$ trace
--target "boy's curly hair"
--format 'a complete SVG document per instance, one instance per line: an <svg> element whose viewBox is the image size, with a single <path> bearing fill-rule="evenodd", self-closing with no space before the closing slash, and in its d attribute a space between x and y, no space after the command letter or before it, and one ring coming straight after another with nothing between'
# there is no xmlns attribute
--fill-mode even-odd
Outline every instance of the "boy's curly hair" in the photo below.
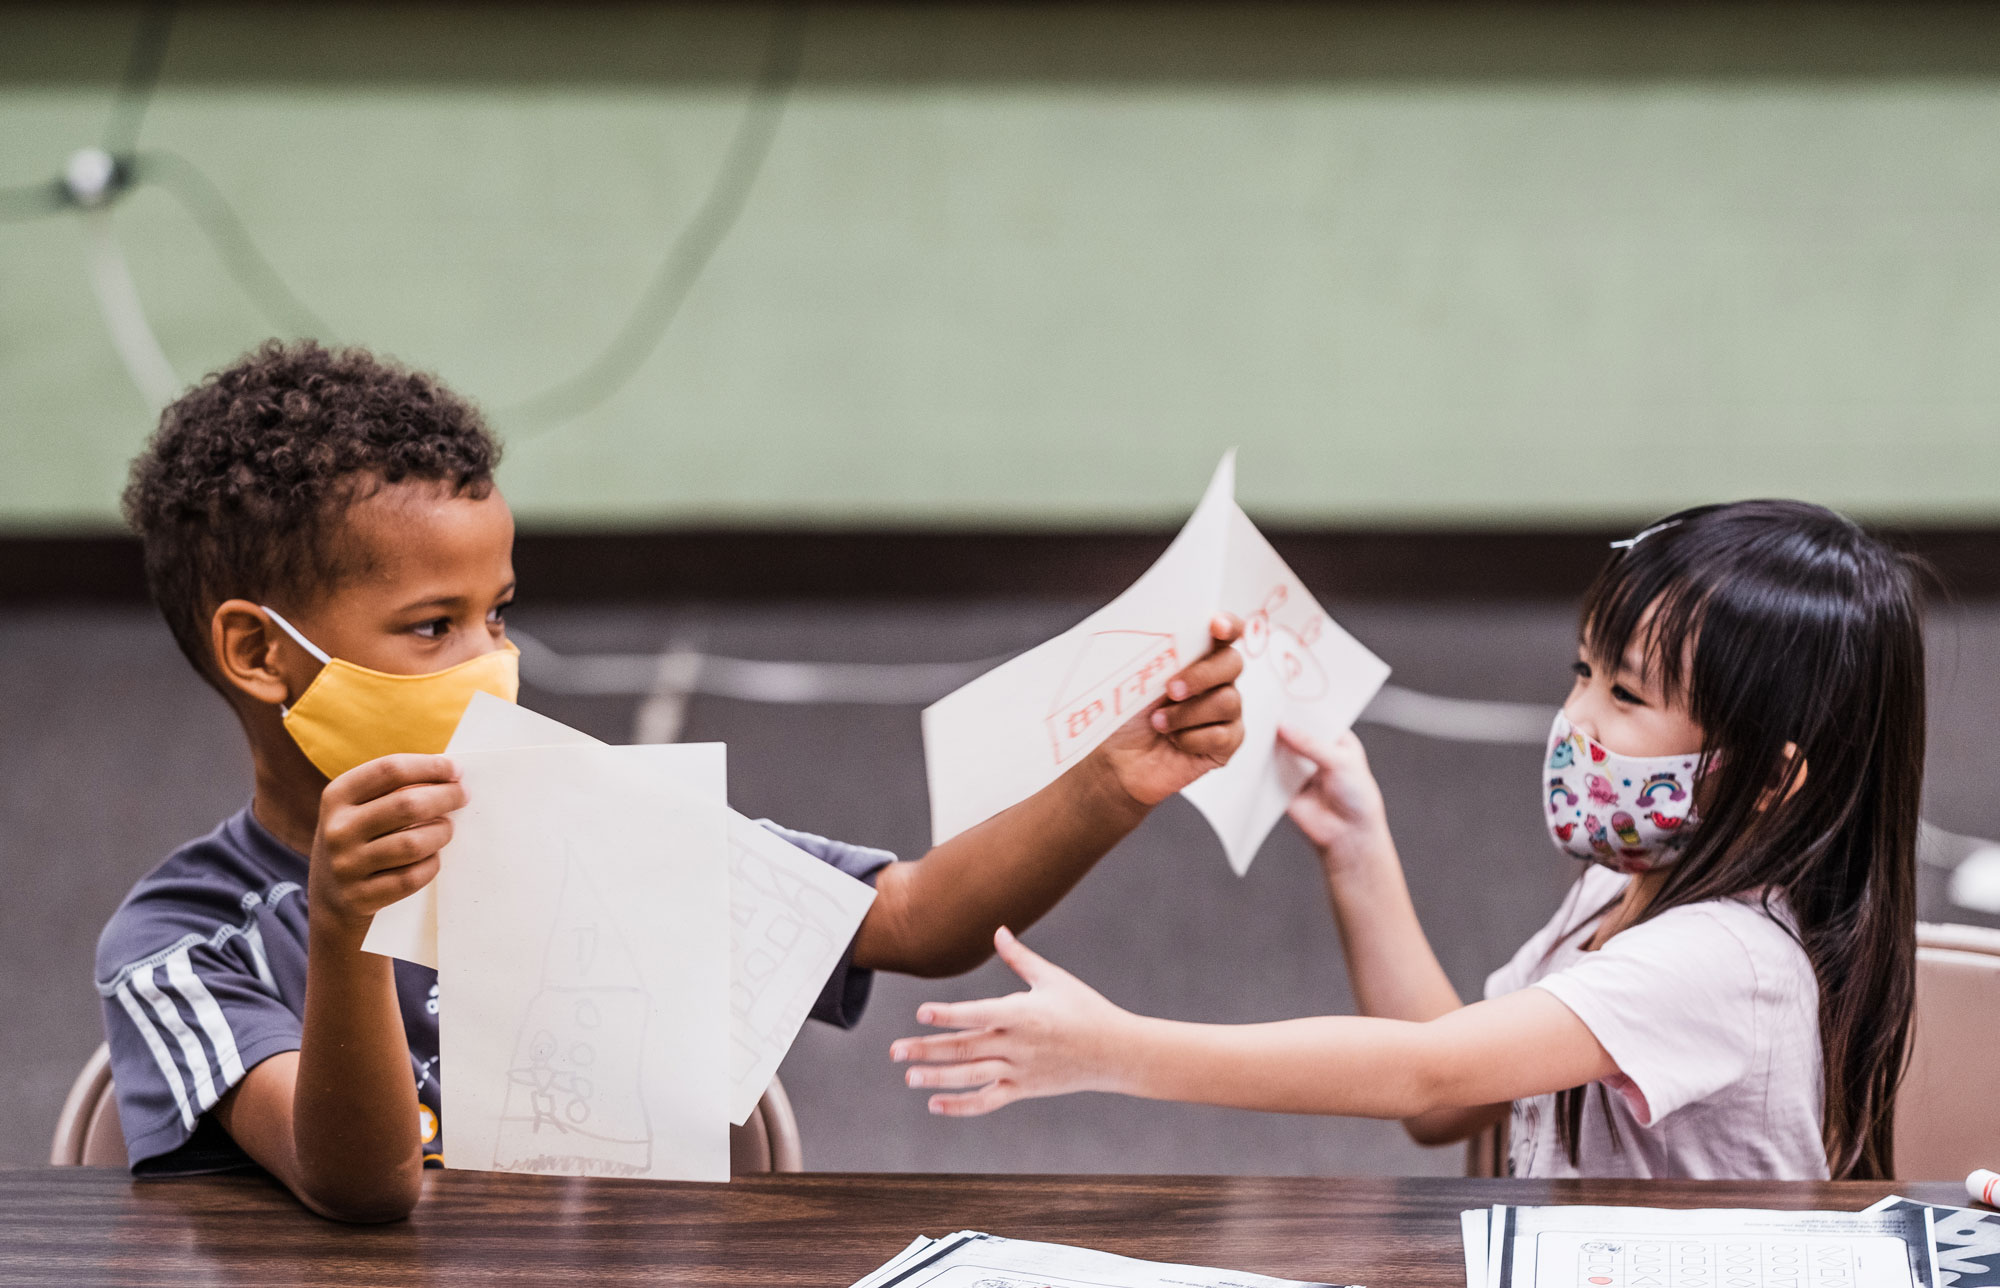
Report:
<svg viewBox="0 0 2000 1288"><path fill-rule="evenodd" d="M477 497L489 494L500 450L475 407L428 374L413 372L358 348L328 349L311 340L288 343L272 340L207 378L165 409L157 429L133 464L122 502L126 520L142 539L148 587L183 653L212 684L220 682L209 645L209 617L226 598L298 600L325 591L356 570L336 539L344 506L386 484L429 479Z"/></svg>

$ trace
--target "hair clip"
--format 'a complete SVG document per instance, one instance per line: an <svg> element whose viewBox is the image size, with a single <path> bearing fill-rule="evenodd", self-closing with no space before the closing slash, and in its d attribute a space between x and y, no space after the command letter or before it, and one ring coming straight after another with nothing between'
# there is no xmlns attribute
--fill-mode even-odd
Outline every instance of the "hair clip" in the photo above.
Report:
<svg viewBox="0 0 2000 1288"><path fill-rule="evenodd" d="M1637 545L1648 537L1679 524L1681 520L1677 518L1667 520L1647 528L1630 538L1609 542L1610 548L1618 550L1627 550Z"/></svg>

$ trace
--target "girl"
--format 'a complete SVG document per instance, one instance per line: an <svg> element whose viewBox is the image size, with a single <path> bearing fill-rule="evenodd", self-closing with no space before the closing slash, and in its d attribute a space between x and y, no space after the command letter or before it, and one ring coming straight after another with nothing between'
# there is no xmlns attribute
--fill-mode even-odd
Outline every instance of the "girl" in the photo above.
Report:
<svg viewBox="0 0 2000 1288"><path fill-rule="evenodd" d="M1352 734L1330 745L1283 735L1317 770L1289 812L1320 853L1361 1015L1230 1026L1168 1022L1125 1012L1000 930L996 944L1030 989L997 999L920 1007L919 1022L959 1031L898 1041L891 1050L940 1115L981 1115L1016 1099L1092 1089L1273 1111L1397 1118L1425 1145L1463 1139L1510 1115L1514 1174L1876 1179L1891 1175L1894 1100L1908 1037L1914 977L1914 851L1924 747L1923 651L1913 570L1899 555L1836 513L1798 502L1758 501L1686 510L1620 544L1584 600L1573 690L1556 718L1537 789L1556 846L1590 864L1550 923L1486 982L1486 1000L1464 1005L1435 958L1415 917L1376 785Z"/></svg>

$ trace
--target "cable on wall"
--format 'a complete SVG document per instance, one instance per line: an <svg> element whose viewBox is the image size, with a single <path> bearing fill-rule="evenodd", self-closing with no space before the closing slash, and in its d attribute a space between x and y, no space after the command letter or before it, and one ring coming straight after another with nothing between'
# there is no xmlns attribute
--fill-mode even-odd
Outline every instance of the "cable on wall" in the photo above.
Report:
<svg viewBox="0 0 2000 1288"><path fill-rule="evenodd" d="M224 269L277 331L335 341L333 329L288 283L257 245L246 222L224 193L190 158L165 150L134 151L159 84L178 9L172 0L157 0L142 13L100 147L75 154L64 180L0 189L0 223L106 206L138 185L158 186L176 199L214 249ZM798 78L804 47L804 9L789 5L775 12L761 68L744 111L708 191L677 236L622 327L584 369L496 415L519 438L537 436L595 409L624 386L655 351L717 251L733 230L764 167ZM164 356L142 313L126 262L106 219L90 230L93 288L117 349L136 385L154 402ZM91 177L81 187L73 178L80 169ZM123 283L114 291L104 289L115 277Z"/></svg>
<svg viewBox="0 0 2000 1288"><path fill-rule="evenodd" d="M789 6L775 14L762 70L709 191L677 237L622 328L591 363L576 375L495 414L502 427L512 427L514 439L532 438L596 408L624 386L654 352L713 257L734 228L767 161L784 114L797 83L804 48L804 9Z"/></svg>
<svg viewBox="0 0 2000 1288"><path fill-rule="evenodd" d="M123 159L135 149L143 123L157 91L179 8L174 0L155 0L143 10L111 108L101 146L111 157Z"/></svg>
<svg viewBox="0 0 2000 1288"><path fill-rule="evenodd" d="M226 272L277 331L333 342L336 338L332 327L294 292L266 255L258 248L244 220L213 181L189 159L175 152L148 149L129 158L132 183L157 187L172 196L190 216L213 247Z"/></svg>

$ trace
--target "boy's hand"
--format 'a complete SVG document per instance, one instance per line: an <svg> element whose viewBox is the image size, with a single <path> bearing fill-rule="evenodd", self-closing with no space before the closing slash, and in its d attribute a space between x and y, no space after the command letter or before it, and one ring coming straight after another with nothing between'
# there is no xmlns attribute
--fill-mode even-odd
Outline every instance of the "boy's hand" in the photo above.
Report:
<svg viewBox="0 0 2000 1288"><path fill-rule="evenodd" d="M1351 730L1329 743L1289 726L1279 726L1278 743L1314 763L1315 772L1288 807L1288 814L1319 852L1330 879L1355 862L1365 862L1390 842L1382 793L1369 768L1361 742Z"/></svg>
<svg viewBox="0 0 2000 1288"><path fill-rule="evenodd" d="M364 763L330 782L323 792L309 875L309 908L314 913L363 930L377 911L425 886L437 874L438 852L453 834L448 816L467 802L453 762L439 755L395 754Z"/></svg>
<svg viewBox="0 0 2000 1288"><path fill-rule="evenodd" d="M895 1062L919 1062L905 1074L907 1086L977 1089L932 1095L927 1103L930 1113L949 1116L980 1116L1018 1099L1111 1089L1121 1022L1136 1018L1112 1004L1080 980L1026 948L1003 926L993 937L999 954L1030 989L995 999L921 1006L916 1014L919 1023L963 1031L900 1040L892 1044L891 1057Z"/></svg>
<svg viewBox="0 0 2000 1288"><path fill-rule="evenodd" d="M1241 622L1224 613L1211 621L1213 644L1209 652L1171 679L1163 696L1116 731L1093 753L1132 799L1143 806L1153 807L1229 760L1244 739L1240 696L1233 683L1243 669L1242 655L1230 645L1242 634Z"/></svg>

